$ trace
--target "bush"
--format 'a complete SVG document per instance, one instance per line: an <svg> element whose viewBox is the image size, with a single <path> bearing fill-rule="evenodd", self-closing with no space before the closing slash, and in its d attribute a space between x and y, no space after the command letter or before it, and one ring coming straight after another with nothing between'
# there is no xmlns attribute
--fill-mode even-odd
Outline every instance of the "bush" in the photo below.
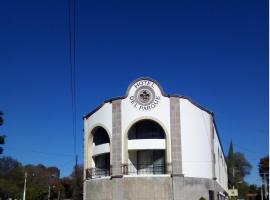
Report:
<svg viewBox="0 0 270 200"><path fill-rule="evenodd" d="M202 197L198 200L207 200L203 197Z"/></svg>

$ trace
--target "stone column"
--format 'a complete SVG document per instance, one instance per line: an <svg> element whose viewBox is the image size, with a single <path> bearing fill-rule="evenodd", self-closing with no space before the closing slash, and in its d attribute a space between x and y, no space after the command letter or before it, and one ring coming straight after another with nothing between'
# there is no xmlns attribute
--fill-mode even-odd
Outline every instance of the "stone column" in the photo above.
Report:
<svg viewBox="0 0 270 200"><path fill-rule="evenodd" d="M180 117L180 99L177 97L170 97L170 117L171 137L171 147L172 167L172 176L183 176L182 165L182 155L181 136Z"/></svg>
<svg viewBox="0 0 270 200"><path fill-rule="evenodd" d="M181 135L180 114L180 99L177 97L170 97L170 117L171 137L171 148L172 166L172 170L171 174L172 178L172 184L173 188L172 189L173 195L172 195L174 200L184 200L185 198L181 189L184 187L183 175L182 166L182 156Z"/></svg>
<svg viewBox="0 0 270 200"><path fill-rule="evenodd" d="M121 121L121 100L114 100L116 101L112 101L112 147L111 151L112 157L112 178L118 177L122 177L122 165L121 167L122 159L122 140Z"/></svg>

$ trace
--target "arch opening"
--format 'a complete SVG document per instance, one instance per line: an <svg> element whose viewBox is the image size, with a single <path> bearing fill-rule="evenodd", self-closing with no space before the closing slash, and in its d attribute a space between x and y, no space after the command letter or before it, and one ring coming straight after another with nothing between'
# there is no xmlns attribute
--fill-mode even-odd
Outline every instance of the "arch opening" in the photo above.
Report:
<svg viewBox="0 0 270 200"><path fill-rule="evenodd" d="M128 164L124 174L163 174L167 173L166 170L166 135L162 127L156 122L152 120L147 119L139 121L132 125L128 132L127 138L128 140Z"/></svg>
<svg viewBox="0 0 270 200"><path fill-rule="evenodd" d="M151 120L143 120L134 124L130 129L128 133L128 138L129 140L140 139L165 139L165 134L161 126L157 123Z"/></svg>
<svg viewBox="0 0 270 200"><path fill-rule="evenodd" d="M93 144L98 145L104 144L106 143L110 143L110 140L107 132L104 128L100 127L96 127L92 132L93 138Z"/></svg>
<svg viewBox="0 0 270 200"><path fill-rule="evenodd" d="M110 139L108 134L106 130L102 127L98 126L99 127L94 128L91 133L92 140L92 144L90 144L91 152L91 157L92 161L91 167L92 168L88 169L90 179L103 177L105 176L109 176L110 174Z"/></svg>

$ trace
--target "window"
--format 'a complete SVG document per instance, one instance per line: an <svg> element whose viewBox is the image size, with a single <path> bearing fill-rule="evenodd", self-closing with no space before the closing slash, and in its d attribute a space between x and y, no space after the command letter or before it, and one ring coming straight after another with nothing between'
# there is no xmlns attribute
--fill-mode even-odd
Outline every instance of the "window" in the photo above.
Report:
<svg viewBox="0 0 270 200"><path fill-rule="evenodd" d="M214 200L214 191L213 190L209 190L209 200Z"/></svg>

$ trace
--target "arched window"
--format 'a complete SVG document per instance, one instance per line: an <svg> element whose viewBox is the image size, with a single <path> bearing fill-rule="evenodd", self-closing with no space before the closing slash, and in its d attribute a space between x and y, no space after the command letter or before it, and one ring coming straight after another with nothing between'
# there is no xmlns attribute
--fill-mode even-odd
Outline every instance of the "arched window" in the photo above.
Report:
<svg viewBox="0 0 270 200"><path fill-rule="evenodd" d="M94 129L93 129L91 133L93 138L92 147L92 166L89 170L90 176L89 178L97 178L107 176L111 175L110 174L110 139L108 134L106 130L99 126Z"/></svg>
<svg viewBox="0 0 270 200"><path fill-rule="evenodd" d="M124 173L131 174L162 174L166 173L165 156L165 152L166 148L165 141L166 140L165 133L163 129L159 124L152 120L141 120L133 125L128 132L128 163L129 161L128 167Z"/></svg>
<svg viewBox="0 0 270 200"><path fill-rule="evenodd" d="M93 136L93 142L95 145L99 145L107 143L110 143L110 140L107 132L104 128L100 127L96 127L92 132Z"/></svg>
<svg viewBox="0 0 270 200"><path fill-rule="evenodd" d="M165 139L165 134L161 126L155 122L151 120L144 120L136 123L131 127L128 134L128 138L129 140L138 139Z"/></svg>

